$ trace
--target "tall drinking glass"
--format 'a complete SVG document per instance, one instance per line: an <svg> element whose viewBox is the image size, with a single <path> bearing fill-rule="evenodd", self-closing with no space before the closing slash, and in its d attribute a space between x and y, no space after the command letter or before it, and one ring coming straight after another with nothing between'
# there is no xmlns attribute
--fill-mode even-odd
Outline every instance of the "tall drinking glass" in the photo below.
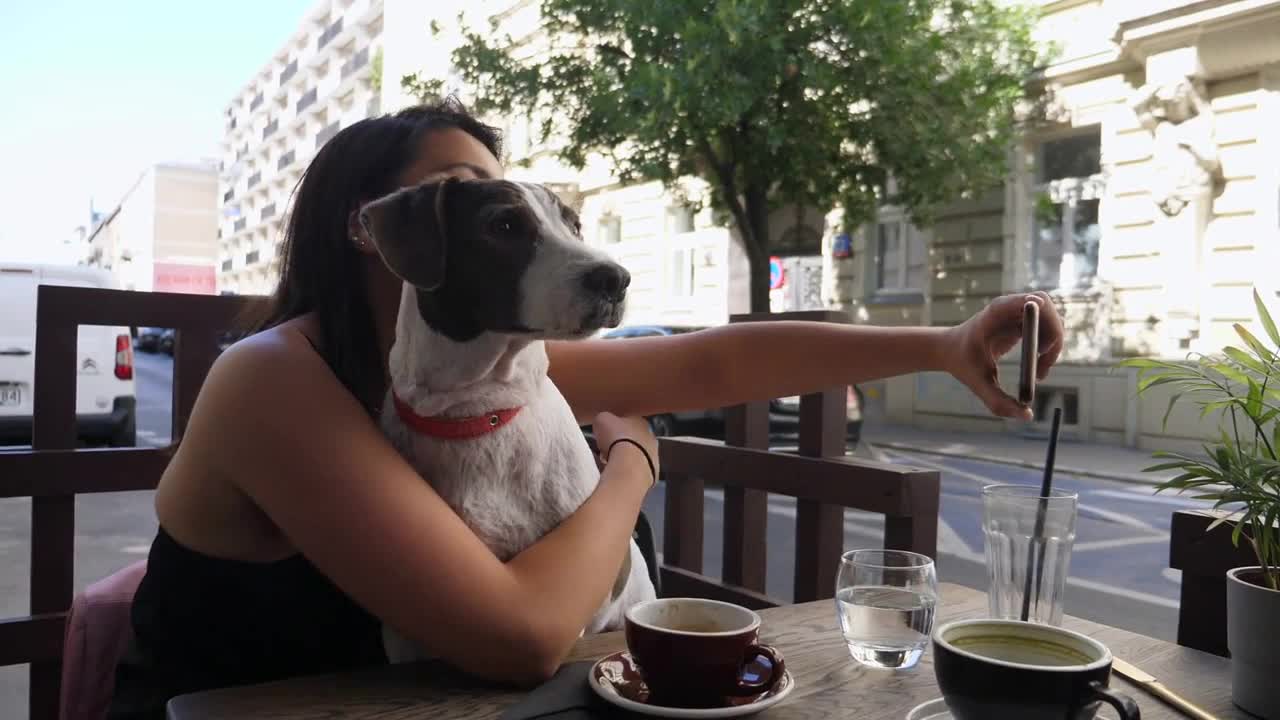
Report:
<svg viewBox="0 0 1280 720"><path fill-rule="evenodd" d="M1062 623L1063 599L1071 552L1075 537L1078 496L1071 492L1055 490L1043 498L1039 487L1027 485L991 485L983 490L983 525L988 576L988 595L990 615L994 618L1020 620L1025 609L1028 621L1058 626Z"/></svg>
<svg viewBox="0 0 1280 720"><path fill-rule="evenodd" d="M936 572L933 560L925 555L899 550L854 550L843 555L836 588L836 607L842 631L852 657L862 664L880 668L910 668L918 662L931 636L937 600Z"/></svg>

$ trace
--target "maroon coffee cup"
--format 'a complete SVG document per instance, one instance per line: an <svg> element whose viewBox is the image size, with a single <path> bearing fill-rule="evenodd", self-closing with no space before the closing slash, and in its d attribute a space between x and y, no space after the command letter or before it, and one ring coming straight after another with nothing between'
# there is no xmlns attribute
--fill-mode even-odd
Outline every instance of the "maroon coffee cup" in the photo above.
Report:
<svg viewBox="0 0 1280 720"><path fill-rule="evenodd" d="M637 604L627 611L625 629L627 646L651 694L652 702L673 707L704 708L724 705L729 698L759 695L774 688L785 673L783 657L775 648L759 644L760 616L749 609L728 603L694 598L663 598Z"/></svg>

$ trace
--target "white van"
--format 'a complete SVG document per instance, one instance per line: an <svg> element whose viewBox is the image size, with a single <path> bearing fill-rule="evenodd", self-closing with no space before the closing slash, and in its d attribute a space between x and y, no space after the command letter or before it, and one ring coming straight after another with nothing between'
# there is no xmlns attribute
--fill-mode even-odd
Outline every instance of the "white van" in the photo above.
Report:
<svg viewBox="0 0 1280 720"><path fill-rule="evenodd" d="M33 409L37 286L41 284L101 288L115 288L112 276L102 269L78 266L37 265L0 262L0 444L30 444ZM128 327L81 326L78 331L76 393L77 435L86 444L106 443L117 447L134 446L136 434L136 396L131 336Z"/></svg>

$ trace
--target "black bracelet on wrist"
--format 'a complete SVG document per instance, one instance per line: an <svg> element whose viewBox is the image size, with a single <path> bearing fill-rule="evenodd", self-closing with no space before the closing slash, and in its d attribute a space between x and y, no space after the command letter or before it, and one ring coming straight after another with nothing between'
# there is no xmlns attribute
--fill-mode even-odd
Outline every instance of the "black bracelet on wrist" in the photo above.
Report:
<svg viewBox="0 0 1280 720"><path fill-rule="evenodd" d="M605 453L605 461L607 462L612 453L613 448L620 443L626 443L634 446L642 453L649 467L653 481L654 486L657 482L656 467L650 454L640 443L633 439L629 438L619 438L609 445Z"/></svg>

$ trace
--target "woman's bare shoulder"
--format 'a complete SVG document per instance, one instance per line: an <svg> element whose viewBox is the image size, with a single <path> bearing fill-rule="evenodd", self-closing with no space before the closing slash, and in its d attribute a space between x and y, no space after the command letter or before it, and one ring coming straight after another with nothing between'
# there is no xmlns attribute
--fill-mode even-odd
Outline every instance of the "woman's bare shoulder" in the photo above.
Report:
<svg viewBox="0 0 1280 720"><path fill-rule="evenodd" d="M255 333L233 344L217 358L206 377L192 414L186 440L216 438L219 449L228 450L240 445L259 446L263 430L270 430L270 435L305 433L316 424L322 422L369 423L368 415L356 399L337 379L317 351L309 332L312 328L305 317Z"/></svg>

